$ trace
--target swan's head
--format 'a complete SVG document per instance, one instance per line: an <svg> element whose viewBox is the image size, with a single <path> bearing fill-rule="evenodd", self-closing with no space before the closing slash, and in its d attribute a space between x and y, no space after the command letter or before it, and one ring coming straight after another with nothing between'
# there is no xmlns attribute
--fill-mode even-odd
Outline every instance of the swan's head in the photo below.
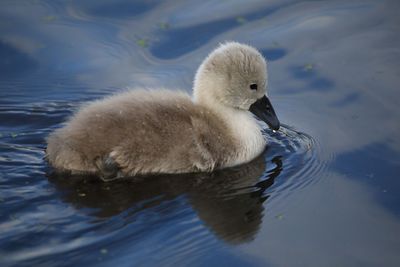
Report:
<svg viewBox="0 0 400 267"><path fill-rule="evenodd" d="M220 105L240 110L250 111L255 114L258 118L266 122L271 128L275 130L279 129L279 122L276 116L273 108L267 96L267 66L266 61L262 55L253 47L235 42L228 42L221 45L210 54L203 62L200 66L196 74L194 84L194 99L197 103L209 106L216 106Z"/></svg>

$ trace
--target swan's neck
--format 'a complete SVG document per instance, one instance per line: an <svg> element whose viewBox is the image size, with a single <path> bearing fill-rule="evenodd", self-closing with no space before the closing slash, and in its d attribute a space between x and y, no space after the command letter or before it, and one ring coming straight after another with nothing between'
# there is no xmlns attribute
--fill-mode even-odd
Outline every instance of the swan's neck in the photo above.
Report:
<svg viewBox="0 0 400 267"><path fill-rule="evenodd" d="M234 139L237 146L230 162L228 162L226 167L242 164L250 161L259 155L264 151L266 145L266 141L261 133L261 129L256 120L249 111L236 109L220 105L207 105L207 107L217 114L226 124Z"/></svg>

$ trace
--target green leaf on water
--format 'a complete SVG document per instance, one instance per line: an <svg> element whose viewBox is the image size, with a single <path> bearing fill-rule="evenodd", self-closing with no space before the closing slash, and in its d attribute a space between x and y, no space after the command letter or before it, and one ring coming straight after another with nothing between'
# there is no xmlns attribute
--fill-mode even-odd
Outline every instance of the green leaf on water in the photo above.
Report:
<svg viewBox="0 0 400 267"><path fill-rule="evenodd" d="M145 39L140 39L136 41L137 45L138 45L144 48L148 47L148 41Z"/></svg>
<svg viewBox="0 0 400 267"><path fill-rule="evenodd" d="M160 24L159 22L159 27L164 30L166 30L170 28L170 24L167 22L161 22Z"/></svg>
<svg viewBox="0 0 400 267"><path fill-rule="evenodd" d="M280 45L277 41L273 41L272 44L272 46L277 47L281 46Z"/></svg>
<svg viewBox="0 0 400 267"><path fill-rule="evenodd" d="M238 16L237 18L236 16L236 22L240 24L243 24L247 22L246 18L242 16Z"/></svg>
<svg viewBox="0 0 400 267"><path fill-rule="evenodd" d="M42 19L44 22L49 23L54 22L57 18L56 16L52 15L46 15L48 16L43 16Z"/></svg>
<svg viewBox="0 0 400 267"><path fill-rule="evenodd" d="M303 68L304 71L312 71L314 67L314 65L310 63L306 64L305 64Z"/></svg>
<svg viewBox="0 0 400 267"><path fill-rule="evenodd" d="M374 178L374 173L370 173L366 175L366 176L370 178Z"/></svg>

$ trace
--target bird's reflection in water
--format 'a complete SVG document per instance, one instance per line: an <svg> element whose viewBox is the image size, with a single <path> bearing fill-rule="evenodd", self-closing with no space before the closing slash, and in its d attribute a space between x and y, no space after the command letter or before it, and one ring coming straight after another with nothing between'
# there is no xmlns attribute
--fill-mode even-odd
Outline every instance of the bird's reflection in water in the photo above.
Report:
<svg viewBox="0 0 400 267"><path fill-rule="evenodd" d="M282 168L281 157L276 157L266 163L266 158L262 155L248 164L208 174L167 175L126 179L105 183L91 177L69 177L52 174L48 178L61 193L64 201L70 203L77 208L94 208L93 215L99 218L106 218L117 215L125 210L132 209L136 212L144 212L148 209L156 206L167 200L176 198L182 195L186 196L193 209L206 226L219 238L229 243L236 244L252 240L255 236L262 222L263 210L263 202L269 197L264 191L273 184L276 177L280 175Z"/></svg>

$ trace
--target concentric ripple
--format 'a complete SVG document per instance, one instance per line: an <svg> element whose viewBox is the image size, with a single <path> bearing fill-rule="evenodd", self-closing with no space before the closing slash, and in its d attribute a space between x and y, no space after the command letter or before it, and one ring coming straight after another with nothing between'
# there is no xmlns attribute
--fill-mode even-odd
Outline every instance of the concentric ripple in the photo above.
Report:
<svg viewBox="0 0 400 267"><path fill-rule="evenodd" d="M274 179L273 184L268 190L269 193L280 194L289 194L292 190L300 189L312 183L315 183L319 178L318 174L327 166L327 162L324 162L319 155L321 150L318 142L309 135L299 131L293 127L288 125L282 125L279 131L263 130L268 139L268 147L264 155L267 162L267 169L263 176L263 180L268 179L272 177Z"/></svg>

